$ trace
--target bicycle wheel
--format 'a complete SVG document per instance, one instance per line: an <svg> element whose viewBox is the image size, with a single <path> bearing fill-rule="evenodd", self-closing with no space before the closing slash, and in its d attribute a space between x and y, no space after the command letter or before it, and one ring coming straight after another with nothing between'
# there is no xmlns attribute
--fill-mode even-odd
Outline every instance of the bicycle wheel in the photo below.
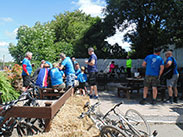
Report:
<svg viewBox="0 0 183 137"><path fill-rule="evenodd" d="M133 134L140 137L145 136L150 136L151 134L150 128L147 122L140 113L133 109L129 109L125 114L126 121L127 119L129 123L126 123L131 131L133 132Z"/></svg>
<svg viewBox="0 0 183 137"><path fill-rule="evenodd" d="M101 137L128 137L124 132L123 130L119 129L119 128L112 125L105 125L107 126L103 126L100 132Z"/></svg>

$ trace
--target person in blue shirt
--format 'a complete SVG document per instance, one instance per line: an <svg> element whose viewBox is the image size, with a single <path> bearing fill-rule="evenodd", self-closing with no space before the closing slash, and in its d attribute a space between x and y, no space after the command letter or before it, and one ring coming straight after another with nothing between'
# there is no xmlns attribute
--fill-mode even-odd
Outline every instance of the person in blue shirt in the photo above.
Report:
<svg viewBox="0 0 183 137"><path fill-rule="evenodd" d="M25 57L22 62L22 67L23 69L22 74L23 82L23 86L22 90L25 91L26 89L27 88L28 88L30 81L31 78L30 78L32 71L32 66L30 61L32 58L32 53L31 52L27 52Z"/></svg>
<svg viewBox="0 0 183 137"><path fill-rule="evenodd" d="M58 63L53 63L53 68L51 69L49 74L51 79L51 84L53 88L62 89L66 88L65 87L65 83L63 81L63 73L64 75L63 71L59 71L58 67L59 67Z"/></svg>
<svg viewBox="0 0 183 137"><path fill-rule="evenodd" d="M174 67L173 74L172 78L166 80L167 87L168 89L169 97L168 101L169 103L173 103L173 101L176 103L178 103L178 98L176 97L178 97L177 82L178 82L179 74L177 68L177 63L175 59L172 55L172 50L171 52L170 50L166 52L165 55L167 59L165 63L165 68L167 68L171 66L173 63ZM173 97L173 90L174 92L174 100Z"/></svg>
<svg viewBox="0 0 183 137"><path fill-rule="evenodd" d="M85 95L86 93L85 92L87 91L86 87L87 75L85 73L85 67L82 66L81 68L81 72L77 77L78 82L79 80L79 86L78 87L80 91L80 94Z"/></svg>
<svg viewBox="0 0 183 137"><path fill-rule="evenodd" d="M75 67L75 75L78 76L81 72L81 70L78 62L77 64L76 62Z"/></svg>
<svg viewBox="0 0 183 137"><path fill-rule="evenodd" d="M152 103L153 105L156 104L157 91L157 87L159 84L159 80L163 72L164 68L164 63L163 59L159 56L161 51L161 49L157 48L156 50L155 48L154 54L148 55L144 60L142 66L145 67L146 67L145 77L144 81L144 85L143 98L139 103L144 105L145 104L147 103L146 98L147 98L148 90L149 87L152 87L153 94L153 98Z"/></svg>
<svg viewBox="0 0 183 137"><path fill-rule="evenodd" d="M87 62L86 60L85 62L88 66L87 68L89 75L88 81L90 86L90 93L89 95L91 99L93 96L93 90L95 93L94 98L96 99L98 98L97 83L97 79L96 81L98 69L97 68L97 57L94 52L94 49L92 48L88 48L88 53L90 56Z"/></svg>
<svg viewBox="0 0 183 137"><path fill-rule="evenodd" d="M73 64L70 58L71 57L65 57L67 56L63 53L61 53L60 56L61 60L62 58L61 66L58 68L61 70L65 67L66 82L66 84L67 88L72 87L72 96L74 93L74 86L75 76L75 72Z"/></svg>

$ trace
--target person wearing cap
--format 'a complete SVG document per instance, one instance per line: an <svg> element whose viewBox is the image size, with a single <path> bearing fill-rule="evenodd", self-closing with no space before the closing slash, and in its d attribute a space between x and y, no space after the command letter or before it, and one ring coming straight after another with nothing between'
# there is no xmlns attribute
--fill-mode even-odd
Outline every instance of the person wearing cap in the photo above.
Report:
<svg viewBox="0 0 183 137"><path fill-rule="evenodd" d="M71 88L72 92L72 95L74 95L74 86L75 76L75 72L73 64L70 58L71 57L65 57L67 56L63 53L60 53L60 58L62 59L61 66L58 68L61 70L63 70L64 66L65 68L66 82L67 89L68 88L72 87L72 90Z"/></svg>
<svg viewBox="0 0 183 137"><path fill-rule="evenodd" d="M147 98L148 90L149 87L152 87L153 95L152 103L153 105L156 104L157 91L157 87L159 84L159 80L163 72L164 68L164 63L163 59L159 56L161 51L162 50L158 48L156 49L155 49L153 54L147 56L144 60L142 64L143 67L146 67L146 69L144 83L143 98L139 103L143 105L147 103L146 98Z"/></svg>
<svg viewBox="0 0 183 137"><path fill-rule="evenodd" d="M88 81L90 86L90 95L89 93L90 98L93 98L93 90L95 94L94 97L96 99L98 99L97 83L97 79L96 81L98 69L97 68L97 57L95 53L94 54L94 49L90 47L89 49L88 47L88 53L90 56L88 60L88 62L86 59L85 64L89 65L87 67L87 68L89 75Z"/></svg>
<svg viewBox="0 0 183 137"><path fill-rule="evenodd" d="M62 89L66 88L65 87L65 83L63 81L63 74L65 73L60 72L58 68L59 66L59 64L57 63L53 63L53 68L51 69L49 74L51 79L51 84L53 88Z"/></svg>
<svg viewBox="0 0 183 137"><path fill-rule="evenodd" d="M36 85L40 87L41 88L47 88L48 86L48 76L50 68L48 67L50 67L49 64L45 63L43 67L43 68L40 69L36 82Z"/></svg>
<svg viewBox="0 0 183 137"><path fill-rule="evenodd" d="M173 72L170 78L169 79L167 78L166 82L168 90L169 96L169 100L168 98L167 103L171 103L172 104L173 102L178 103L178 95L177 84L179 76L179 74L177 68L177 63L175 59L172 55L172 51L170 50L168 50L165 54L165 55L167 59L165 63L165 68L169 68L172 69L172 73ZM174 93L174 99L173 96L173 91Z"/></svg>
<svg viewBox="0 0 183 137"><path fill-rule="evenodd" d="M31 52L27 52L24 59L23 58L22 65L23 70L22 73L23 82L23 86L22 90L25 91L26 89L27 88L28 88L30 82L31 76L30 78L32 71L32 66L30 61L32 58L32 53Z"/></svg>

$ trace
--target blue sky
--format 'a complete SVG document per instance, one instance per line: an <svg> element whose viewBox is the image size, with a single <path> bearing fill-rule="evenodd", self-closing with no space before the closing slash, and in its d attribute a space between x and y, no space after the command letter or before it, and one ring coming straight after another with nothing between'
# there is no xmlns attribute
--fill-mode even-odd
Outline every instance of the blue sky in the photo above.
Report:
<svg viewBox="0 0 183 137"><path fill-rule="evenodd" d="M73 11L79 9L86 13L87 14L89 14L94 17L97 16L101 16L101 11L105 6L105 0L0 0L0 58L1 62L4 54L5 56L5 61L9 61L13 59L12 58L8 51L8 45L10 42L16 44L16 32L18 28L22 25L27 25L31 27L38 21L42 23L50 21L54 19L53 15L58 15L59 13L63 13L66 11ZM122 35L120 33L113 37L112 37L108 39L109 43L113 44L118 41L121 42L121 39L120 41Z"/></svg>

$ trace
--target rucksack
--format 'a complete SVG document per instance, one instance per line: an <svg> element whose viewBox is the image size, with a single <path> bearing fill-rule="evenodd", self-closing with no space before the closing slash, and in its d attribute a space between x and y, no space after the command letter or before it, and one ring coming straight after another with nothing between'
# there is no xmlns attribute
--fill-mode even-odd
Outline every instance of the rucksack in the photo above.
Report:
<svg viewBox="0 0 183 137"><path fill-rule="evenodd" d="M169 67L164 69L164 71L162 75L165 79L171 79L173 77L175 66L174 59L175 58L171 57L172 59L172 63L170 67L169 65Z"/></svg>

